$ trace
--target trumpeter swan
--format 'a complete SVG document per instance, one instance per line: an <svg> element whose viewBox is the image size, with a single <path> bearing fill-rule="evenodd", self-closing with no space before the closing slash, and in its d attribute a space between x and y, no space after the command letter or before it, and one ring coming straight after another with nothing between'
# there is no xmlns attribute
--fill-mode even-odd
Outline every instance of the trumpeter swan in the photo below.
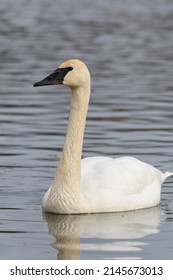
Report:
<svg viewBox="0 0 173 280"><path fill-rule="evenodd" d="M91 213L108 212L127 211L151 207L157 205L160 201L161 185L167 177L173 174L168 172L164 174L159 170L154 167L135 158L131 157L114 158L104 157L91 157L81 160L84 130L85 126L87 112L90 95L90 74L85 64L79 60L73 59L65 62L49 76L33 85L40 86L62 84L70 87L72 92L70 112L68 126L64 145L58 168L52 185L43 197L42 206L46 212L66 214L83 213Z"/></svg>

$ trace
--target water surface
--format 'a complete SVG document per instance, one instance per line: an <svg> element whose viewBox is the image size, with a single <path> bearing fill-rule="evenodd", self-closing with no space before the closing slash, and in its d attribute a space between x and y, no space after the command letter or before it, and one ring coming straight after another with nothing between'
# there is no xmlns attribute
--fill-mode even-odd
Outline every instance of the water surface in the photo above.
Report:
<svg viewBox="0 0 173 280"><path fill-rule="evenodd" d="M88 115L83 152L83 156L105 155L114 157L127 155L134 156L151 164L164 171L173 171L173 130L172 126L173 112L173 30L173 4L172 0L142 1L133 0L117 1L110 0L104 1L57 1L39 0L35 1L15 0L1 0L0 9L1 70L0 85L0 179L0 259L169 259L173 258L172 236L173 230L173 179L169 178L162 188L162 197L160 206L149 209L125 213L65 216L42 213L41 204L42 197L52 182L62 149L68 119L70 92L67 88L59 87L32 88L32 84L45 76L58 67L60 63L69 58L83 59L87 64L92 74L92 93Z"/></svg>

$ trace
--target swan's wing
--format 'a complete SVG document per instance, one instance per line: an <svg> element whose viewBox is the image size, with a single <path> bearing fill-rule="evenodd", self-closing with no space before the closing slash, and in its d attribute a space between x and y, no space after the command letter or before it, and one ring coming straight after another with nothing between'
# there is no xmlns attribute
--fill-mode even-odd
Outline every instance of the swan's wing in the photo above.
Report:
<svg viewBox="0 0 173 280"><path fill-rule="evenodd" d="M145 187L151 185L156 179L161 185L164 174L161 171L150 165L146 163L142 162L135 158L131 157L125 157L114 159L106 157L90 157L82 160L81 175L81 187L85 189L100 189L105 189L113 191L116 191L116 193L124 195L135 194L139 192L141 193Z"/></svg>
<svg viewBox="0 0 173 280"><path fill-rule="evenodd" d="M82 160L81 177L81 195L86 204L89 205L92 212L105 212L126 211L154 206L160 203L160 192L164 174L154 167L131 157L124 157L115 159L104 157L94 157Z"/></svg>

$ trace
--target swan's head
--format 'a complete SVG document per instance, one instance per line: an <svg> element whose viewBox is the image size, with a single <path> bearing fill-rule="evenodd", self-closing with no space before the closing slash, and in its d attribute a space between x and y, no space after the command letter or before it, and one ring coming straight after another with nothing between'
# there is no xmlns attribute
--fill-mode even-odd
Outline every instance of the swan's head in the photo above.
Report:
<svg viewBox="0 0 173 280"><path fill-rule="evenodd" d="M52 73L48 76L42 80L34 84L34 87L39 86L53 85L62 84L68 86L72 88L80 87L91 84L90 83L90 75L88 69L85 64L81 61L79 60L73 59L67 61L63 63Z"/></svg>

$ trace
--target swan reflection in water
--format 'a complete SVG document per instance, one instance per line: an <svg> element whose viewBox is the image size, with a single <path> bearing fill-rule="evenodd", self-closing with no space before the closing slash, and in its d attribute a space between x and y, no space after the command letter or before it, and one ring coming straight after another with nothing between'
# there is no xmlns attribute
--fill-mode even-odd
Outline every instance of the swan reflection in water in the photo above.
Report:
<svg viewBox="0 0 173 280"><path fill-rule="evenodd" d="M129 252L141 250L141 245L148 245L146 242L133 240L136 239L141 239L146 236L152 234L156 234L159 232L159 228L161 217L161 211L160 206L150 208L136 211L113 213L97 214L75 215L61 215L46 213L44 213L44 219L47 221L50 234L55 237L56 241L52 245L52 247L59 251L57 258L60 259L67 260L80 259L81 252L86 250L97 251L98 256L101 252L104 257L104 252L111 252L111 257L118 259L118 252L128 252L129 257Z"/></svg>

